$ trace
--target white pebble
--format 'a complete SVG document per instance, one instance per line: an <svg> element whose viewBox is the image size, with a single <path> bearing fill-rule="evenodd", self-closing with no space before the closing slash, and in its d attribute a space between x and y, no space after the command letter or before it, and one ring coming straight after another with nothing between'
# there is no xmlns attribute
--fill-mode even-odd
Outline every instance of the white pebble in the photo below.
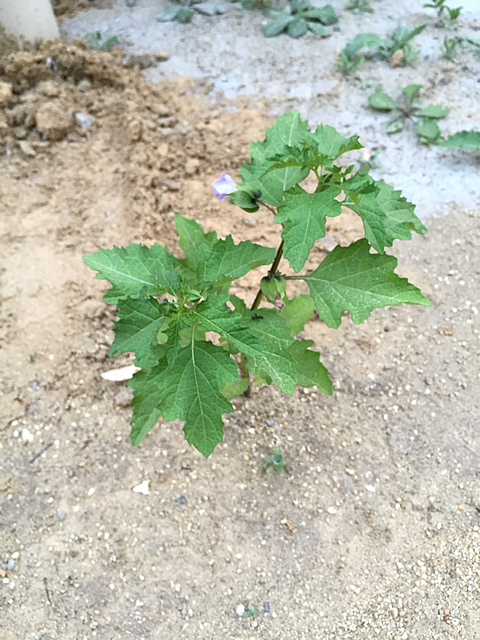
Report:
<svg viewBox="0 0 480 640"><path fill-rule="evenodd" d="M245 608L243 604L240 604L239 606L238 604L235 610L237 615L240 617L244 616L245 610Z"/></svg>
<svg viewBox="0 0 480 640"><path fill-rule="evenodd" d="M32 442L34 438L33 434L27 429L25 427L22 431L21 436L23 441L26 442Z"/></svg>
<svg viewBox="0 0 480 640"><path fill-rule="evenodd" d="M149 493L149 489L148 484L149 486L149 481L145 480L140 484L136 486L132 489L134 493L139 493L144 495L148 495Z"/></svg>

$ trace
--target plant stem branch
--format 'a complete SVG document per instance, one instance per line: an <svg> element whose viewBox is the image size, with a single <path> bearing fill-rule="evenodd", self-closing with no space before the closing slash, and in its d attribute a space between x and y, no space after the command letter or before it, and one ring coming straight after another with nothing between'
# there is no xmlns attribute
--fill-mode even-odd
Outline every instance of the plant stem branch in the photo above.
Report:
<svg viewBox="0 0 480 640"><path fill-rule="evenodd" d="M271 207L265 203L261 202L258 203L262 205L265 207L272 213L275 215L276 215L276 211Z"/></svg>
<svg viewBox="0 0 480 640"><path fill-rule="evenodd" d="M277 251L275 258L269 271L267 277L270 279L276 273L278 266L283 254L284 241L282 240ZM253 303L251 307L251 310L259 309L258 308L264 296L260 287L259 290Z"/></svg>
<svg viewBox="0 0 480 640"><path fill-rule="evenodd" d="M271 278L275 274L282 256L283 254L284 241L282 240L277 250L276 256L268 273L268 277ZM246 365L246 358L242 352L239 366L240 374L240 378L249 378L250 376L249 371ZM264 296L260 287L259 290L251 307L251 310L259 309L258 308ZM250 391L250 387L245 393L248 395Z"/></svg>

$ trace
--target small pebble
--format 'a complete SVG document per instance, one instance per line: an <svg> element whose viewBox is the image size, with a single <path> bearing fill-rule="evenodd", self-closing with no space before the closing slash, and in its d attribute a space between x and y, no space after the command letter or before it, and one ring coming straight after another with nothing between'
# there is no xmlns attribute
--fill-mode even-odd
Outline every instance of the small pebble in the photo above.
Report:
<svg viewBox="0 0 480 640"><path fill-rule="evenodd" d="M27 142L23 140L19 142L19 147L22 152L23 153L27 156L32 157L36 155L36 152L34 148Z"/></svg>
<svg viewBox="0 0 480 640"><path fill-rule="evenodd" d="M458 505L458 509L459 511L463 511L465 510L465 506L463 504L459 504L461 505Z"/></svg>
<svg viewBox="0 0 480 640"><path fill-rule="evenodd" d="M7 566L7 570L10 571L12 570L15 564L15 560L12 558L11 557L8 561Z"/></svg>
<svg viewBox="0 0 480 640"><path fill-rule="evenodd" d="M23 441L26 442L32 442L34 438L33 434L27 429L25 427L22 431L21 436Z"/></svg>
<svg viewBox="0 0 480 640"><path fill-rule="evenodd" d="M239 606L238 604L235 610L237 615L240 617L244 616L245 610L245 608L243 604L240 604Z"/></svg>
<svg viewBox="0 0 480 640"><path fill-rule="evenodd" d="M269 602L264 602L263 605L264 611L265 613L269 613L270 611L270 606Z"/></svg>
<svg viewBox="0 0 480 640"><path fill-rule="evenodd" d="M145 495L149 495L149 489L148 484L149 486L149 481L145 480L140 484L136 486L132 489L133 492L138 493Z"/></svg>
<svg viewBox="0 0 480 640"><path fill-rule="evenodd" d="M334 507L329 507L327 510L328 513L332 515L336 514L337 512L336 508Z"/></svg>
<svg viewBox="0 0 480 640"><path fill-rule="evenodd" d="M180 504L185 504L187 503L186 498L182 495L176 499L176 502Z"/></svg>
<svg viewBox="0 0 480 640"><path fill-rule="evenodd" d="M251 217L245 217L244 220L244 224L251 227L255 227L256 225L257 224L255 219Z"/></svg>
<svg viewBox="0 0 480 640"><path fill-rule="evenodd" d="M180 190L181 184L179 181L169 179L165 179L162 183L165 188L169 191L175 192Z"/></svg>
<svg viewBox="0 0 480 640"><path fill-rule="evenodd" d="M269 427L273 426L276 422L273 418L269 418L271 419L267 419L266 423Z"/></svg>
<svg viewBox="0 0 480 640"><path fill-rule="evenodd" d="M75 118L77 123L82 129L86 129L92 125L95 120L95 117L91 115L78 112L75 114Z"/></svg>
<svg viewBox="0 0 480 640"><path fill-rule="evenodd" d="M154 55L157 61L167 61L169 58L170 57L168 51L164 50L157 50Z"/></svg>
<svg viewBox="0 0 480 640"><path fill-rule="evenodd" d="M392 618L394 619L398 618L399 613L397 608L395 606L391 611Z"/></svg>
<svg viewBox="0 0 480 640"><path fill-rule="evenodd" d="M372 485L366 485L365 489L370 492L372 493L375 492L375 487Z"/></svg>
<svg viewBox="0 0 480 640"><path fill-rule="evenodd" d="M61 512L62 511L57 511L57 518L60 520L64 520L65 518L65 513Z"/></svg>

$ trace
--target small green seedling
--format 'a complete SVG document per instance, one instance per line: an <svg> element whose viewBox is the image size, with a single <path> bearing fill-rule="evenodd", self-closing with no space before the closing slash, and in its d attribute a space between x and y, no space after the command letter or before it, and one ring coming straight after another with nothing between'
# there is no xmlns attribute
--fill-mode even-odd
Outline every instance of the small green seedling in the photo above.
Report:
<svg viewBox="0 0 480 640"><path fill-rule="evenodd" d="M337 66L339 66L345 75L348 75L355 69L364 61L363 57L353 55L349 55L346 49L340 50L340 52L335 62Z"/></svg>
<svg viewBox="0 0 480 640"><path fill-rule="evenodd" d="M450 60L453 60L457 53L458 38L449 38L445 36L441 49L443 56Z"/></svg>
<svg viewBox="0 0 480 640"><path fill-rule="evenodd" d="M426 8L431 8L436 9L439 20L438 26L449 27L457 19L460 14L462 7L458 7L454 9L451 8L446 5L446 0L433 0L433 2L424 4L423 7Z"/></svg>
<svg viewBox="0 0 480 640"><path fill-rule="evenodd" d="M418 58L420 52L416 49L411 41L415 36L420 34L425 29L427 25L422 25L412 30L400 24L392 33L390 36L382 40L379 49L379 54L382 58L390 60L394 53L399 50L403 51L404 55L402 63L406 65L411 64Z"/></svg>
<svg viewBox="0 0 480 640"><path fill-rule="evenodd" d="M257 610L252 606L254 605L249 604L245 612L244 617L257 617L259 614L258 610Z"/></svg>
<svg viewBox="0 0 480 640"><path fill-rule="evenodd" d="M423 107L415 100L422 86L414 83L403 88L402 92L404 99L404 104L400 106L391 98L385 93L381 91L376 91L368 97L369 104L374 108L381 111L388 111L391 115L391 119L387 125L387 132L391 134L402 131L408 119L414 122L417 133L421 142L426 145L437 144L440 142L442 133L435 120L443 118L449 113L449 108L444 106L431 104L425 107Z"/></svg>
<svg viewBox="0 0 480 640"><path fill-rule="evenodd" d="M268 464L266 471L271 472L275 470L279 475L283 475L284 473L286 463L285 462L282 455L276 446L273 453L273 458L268 455L264 455L264 459Z"/></svg>
<svg viewBox="0 0 480 640"><path fill-rule="evenodd" d="M330 35L330 30L326 27L335 23L338 21L338 17L331 5L326 5L322 7L314 7L306 0L290 0L286 6L279 10L270 9L265 12L266 17L272 18L272 22L266 25L263 30L265 37L274 37L279 35L284 32L293 38L298 38L302 36L309 30L319 36L326 37Z"/></svg>
<svg viewBox="0 0 480 640"><path fill-rule="evenodd" d="M451 38L445 37L441 49L443 56L451 60L456 56L457 52L457 46L460 45L460 47L464 49L472 47L477 52L475 53L480 53L480 39L468 38L464 36L459 35Z"/></svg>
<svg viewBox="0 0 480 640"><path fill-rule="evenodd" d="M29 360L32 364L35 361L36 357L36 352L31 352L29 355Z"/></svg>
<svg viewBox="0 0 480 640"><path fill-rule="evenodd" d="M410 41L425 29L427 25L422 25L412 30L399 24L390 36L383 38L373 33L361 33L351 40L341 52L337 63L345 73L349 73L363 62L366 58L358 53L363 49L370 49L369 57L373 59L385 59L390 60L395 52L401 50L403 53L402 65L411 64L418 58L419 52Z"/></svg>
<svg viewBox="0 0 480 640"><path fill-rule="evenodd" d="M190 22L195 12L208 16L213 16L225 13L225 9L214 2L209 0L202 2L199 0L187 0L177 3L170 3L157 15L156 20L160 22L169 22L177 20L179 22L184 24Z"/></svg>
<svg viewBox="0 0 480 640"><path fill-rule="evenodd" d="M102 39L102 34L98 31L93 33L86 33L86 40L89 45L91 49L103 51L108 51L113 45L117 43L118 39L116 35L109 38L105 40Z"/></svg>
<svg viewBox="0 0 480 640"><path fill-rule="evenodd" d="M352 11L357 14L363 12L374 13L373 7L369 4L368 0L349 0L345 8Z"/></svg>

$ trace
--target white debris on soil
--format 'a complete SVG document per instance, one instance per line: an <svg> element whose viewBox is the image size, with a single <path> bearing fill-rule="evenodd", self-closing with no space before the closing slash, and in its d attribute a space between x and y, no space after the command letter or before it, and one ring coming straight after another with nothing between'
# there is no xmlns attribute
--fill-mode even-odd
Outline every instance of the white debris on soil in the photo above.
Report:
<svg viewBox="0 0 480 640"><path fill-rule="evenodd" d="M145 480L140 484L134 487L133 487L132 491L139 494L148 495L149 493L149 481Z"/></svg>
<svg viewBox="0 0 480 640"><path fill-rule="evenodd" d="M110 370L101 374L101 377L105 380L109 381L118 382L126 381L132 378L135 373L141 369L133 365L129 365L124 367L116 369Z"/></svg>
<svg viewBox="0 0 480 640"><path fill-rule="evenodd" d="M75 119L77 123L82 129L86 129L92 125L95 120L95 117L89 114L85 114L78 112L75 115Z"/></svg>
<svg viewBox="0 0 480 640"><path fill-rule="evenodd" d="M25 428L22 430L21 437L24 442L33 442L34 438L33 434L26 428Z"/></svg>

